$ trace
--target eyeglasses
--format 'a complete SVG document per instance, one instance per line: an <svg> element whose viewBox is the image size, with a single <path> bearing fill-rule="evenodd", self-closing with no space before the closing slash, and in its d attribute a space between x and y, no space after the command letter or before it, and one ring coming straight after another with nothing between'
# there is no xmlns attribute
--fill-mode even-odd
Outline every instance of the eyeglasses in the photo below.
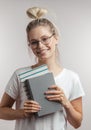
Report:
<svg viewBox="0 0 91 130"><path fill-rule="evenodd" d="M30 41L28 45L29 46L33 47L31 48L36 48L39 44L40 41L43 45L47 45L50 44L50 41L52 37L54 34L54 32L52 35L48 37L49 36L46 36L42 38L39 40Z"/></svg>

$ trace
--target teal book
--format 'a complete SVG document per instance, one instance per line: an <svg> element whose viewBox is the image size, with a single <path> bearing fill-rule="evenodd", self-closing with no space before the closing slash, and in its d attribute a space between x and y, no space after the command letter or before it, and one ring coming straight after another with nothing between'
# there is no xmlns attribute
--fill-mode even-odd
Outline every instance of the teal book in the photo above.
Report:
<svg viewBox="0 0 91 130"><path fill-rule="evenodd" d="M37 111L37 116L39 117L48 115L49 114L56 113L54 112L62 110L62 107L60 103L55 101L49 101L45 98L45 94L44 94L48 89L49 87L55 84L55 81L52 73L48 72L49 73L44 73L46 74L42 75L35 77L30 78L25 81L25 85L24 86L26 94L28 98L28 99L37 101L40 105L42 108L38 113Z"/></svg>

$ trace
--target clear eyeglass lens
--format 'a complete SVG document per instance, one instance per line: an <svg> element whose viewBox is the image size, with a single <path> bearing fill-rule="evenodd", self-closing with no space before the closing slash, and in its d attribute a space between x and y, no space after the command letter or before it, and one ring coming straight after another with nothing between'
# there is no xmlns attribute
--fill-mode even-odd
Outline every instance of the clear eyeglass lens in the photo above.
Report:
<svg viewBox="0 0 91 130"><path fill-rule="evenodd" d="M29 47L30 45L34 48L36 48L39 43L40 42L45 45L46 45L50 43L50 40L53 35L53 33L50 37L46 37L39 40L41 41L34 41L30 42Z"/></svg>
<svg viewBox="0 0 91 130"><path fill-rule="evenodd" d="M50 42L50 38L48 37L41 39L41 42L44 44L48 44Z"/></svg>

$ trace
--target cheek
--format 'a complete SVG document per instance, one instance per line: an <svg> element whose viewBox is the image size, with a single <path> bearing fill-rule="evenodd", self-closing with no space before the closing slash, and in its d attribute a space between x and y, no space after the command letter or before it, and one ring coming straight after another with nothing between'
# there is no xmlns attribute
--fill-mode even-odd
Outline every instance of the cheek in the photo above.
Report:
<svg viewBox="0 0 91 130"><path fill-rule="evenodd" d="M53 51L53 53L56 49L56 45L52 43L50 46L51 51Z"/></svg>
<svg viewBox="0 0 91 130"><path fill-rule="evenodd" d="M32 51L36 56L36 49L32 49Z"/></svg>
<svg viewBox="0 0 91 130"><path fill-rule="evenodd" d="M30 49L33 54L35 55L36 53L35 49L34 49L31 47Z"/></svg>

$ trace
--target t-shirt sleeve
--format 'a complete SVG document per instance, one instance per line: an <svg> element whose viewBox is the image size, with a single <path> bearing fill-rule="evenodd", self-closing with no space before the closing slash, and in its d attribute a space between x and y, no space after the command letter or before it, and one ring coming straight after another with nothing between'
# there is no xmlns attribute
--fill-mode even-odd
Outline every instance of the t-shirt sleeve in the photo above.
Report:
<svg viewBox="0 0 91 130"><path fill-rule="evenodd" d="M18 92L19 88L19 83L18 78L16 72L14 72L9 81L6 87L5 91L8 95L14 99L16 99L18 96L19 90Z"/></svg>
<svg viewBox="0 0 91 130"><path fill-rule="evenodd" d="M74 80L73 78L73 86L71 90L71 94L69 99L70 101L83 96L85 95L81 82L79 77L76 73Z"/></svg>

